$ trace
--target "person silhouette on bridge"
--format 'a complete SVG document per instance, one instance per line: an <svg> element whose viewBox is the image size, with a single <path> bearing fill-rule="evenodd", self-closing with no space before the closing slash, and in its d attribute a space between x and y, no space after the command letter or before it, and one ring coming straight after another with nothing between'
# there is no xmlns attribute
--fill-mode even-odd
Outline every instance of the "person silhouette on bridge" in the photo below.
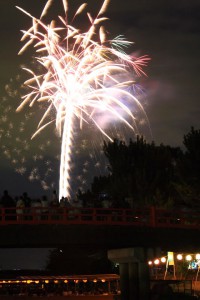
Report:
<svg viewBox="0 0 200 300"><path fill-rule="evenodd" d="M17 220L22 220L23 218L24 211L25 205L23 198L24 197L19 197L16 203L16 208Z"/></svg>
<svg viewBox="0 0 200 300"><path fill-rule="evenodd" d="M4 190L3 196L2 196L1 200L2 206L6 208L15 207L15 204L13 199L9 194L7 190Z"/></svg>

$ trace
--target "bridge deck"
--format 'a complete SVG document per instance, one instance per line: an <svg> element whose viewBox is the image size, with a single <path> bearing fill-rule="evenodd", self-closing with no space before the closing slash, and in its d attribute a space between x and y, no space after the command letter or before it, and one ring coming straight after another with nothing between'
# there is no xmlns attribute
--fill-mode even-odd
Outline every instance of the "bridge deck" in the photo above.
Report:
<svg viewBox="0 0 200 300"><path fill-rule="evenodd" d="M112 225L144 227L163 228L179 228L200 229L200 212L193 211L170 210L155 208L155 207L135 209L116 209L112 208L108 209L100 208L49 208L35 207L20 209L12 208L0 208L0 225L21 224L27 224L31 225L44 224L54 225L52 224L70 225L74 224L81 225L85 224L90 225Z"/></svg>

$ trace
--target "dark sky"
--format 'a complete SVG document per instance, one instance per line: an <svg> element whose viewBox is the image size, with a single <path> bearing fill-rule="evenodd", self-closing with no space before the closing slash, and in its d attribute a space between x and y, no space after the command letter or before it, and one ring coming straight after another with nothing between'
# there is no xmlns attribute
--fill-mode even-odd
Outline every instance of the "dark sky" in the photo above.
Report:
<svg viewBox="0 0 200 300"><path fill-rule="evenodd" d="M50 252L51 249L41 248L34 248L36 249L28 248L3 248L5 249L0 249L0 270L26 269L32 269L30 270L39 269L45 269Z"/></svg>
<svg viewBox="0 0 200 300"><path fill-rule="evenodd" d="M200 125L199 114L200 110L199 99L199 72L200 62L199 58L200 46L200 2L196 0L183 0L175 1L154 0L150 1L144 0L111 0L107 11L110 21L105 24L112 36L123 34L128 40L135 42L133 50L140 55L148 54L152 59L146 70L148 77L143 79L142 83L145 91L144 107L148 116L152 132L152 138L145 129L140 133L145 135L148 141L154 140L158 144L162 143L174 146L182 146L183 135L189 132L191 125L198 129ZM30 19L15 8L16 5L22 7L38 18L46 2L42 0L0 0L0 33L1 47L0 96L2 100L0 105L1 112L0 125L1 149L0 192L5 188L9 189L12 194L19 194L25 190L34 196L51 191L57 185L58 167L59 142L52 135L44 134L39 140L29 141L37 125L36 118L37 112L31 117L27 111L17 115L15 109L19 102L19 84L16 86L16 74L23 74L19 67L30 60L29 52L19 57L17 54L22 45L20 41L21 36L20 29L29 29ZM103 2L99 0L89 0L88 6L92 13L97 12ZM76 176L84 183L84 176L88 171L86 170L90 162L86 159L81 173ZM62 11L62 0L54 0L54 7L49 11L53 15L56 10ZM79 0L69 1L70 12L74 11L83 2ZM80 143L79 153L87 150L87 142L85 136ZM95 168L99 168L98 158ZM41 167L36 167L39 160ZM36 149L39 143L40 149ZM44 172L48 169L48 175ZM12 181L11 187L8 181ZM95 156L90 153L91 158ZM16 92L17 96L13 96Z"/></svg>

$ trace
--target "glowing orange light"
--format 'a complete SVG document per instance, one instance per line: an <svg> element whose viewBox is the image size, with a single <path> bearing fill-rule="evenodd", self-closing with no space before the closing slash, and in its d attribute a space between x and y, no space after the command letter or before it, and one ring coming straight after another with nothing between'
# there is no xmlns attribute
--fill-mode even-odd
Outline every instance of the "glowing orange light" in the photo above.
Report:
<svg viewBox="0 0 200 300"><path fill-rule="evenodd" d="M192 260L192 256L188 254L187 256L186 254L186 259L187 261L191 261Z"/></svg>
<svg viewBox="0 0 200 300"><path fill-rule="evenodd" d="M27 280L27 284L28 284L32 283L32 280Z"/></svg>
<svg viewBox="0 0 200 300"><path fill-rule="evenodd" d="M73 281L76 283L80 282L79 281L78 279Z"/></svg>

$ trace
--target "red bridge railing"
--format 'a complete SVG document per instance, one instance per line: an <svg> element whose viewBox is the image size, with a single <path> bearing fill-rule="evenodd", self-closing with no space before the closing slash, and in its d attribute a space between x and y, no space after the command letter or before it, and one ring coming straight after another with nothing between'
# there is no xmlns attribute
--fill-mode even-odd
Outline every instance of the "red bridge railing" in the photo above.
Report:
<svg viewBox="0 0 200 300"><path fill-rule="evenodd" d="M111 208L107 209L103 208L54 208L44 208L36 207L19 209L15 208L0 208L0 225L19 224L28 224L32 225L37 224L75 224L79 225L83 224L100 225L115 225L126 226L159 227L184 228L189 228L200 229L200 212L192 211L170 210L161 209L153 207L148 208L126 209L117 209Z"/></svg>

